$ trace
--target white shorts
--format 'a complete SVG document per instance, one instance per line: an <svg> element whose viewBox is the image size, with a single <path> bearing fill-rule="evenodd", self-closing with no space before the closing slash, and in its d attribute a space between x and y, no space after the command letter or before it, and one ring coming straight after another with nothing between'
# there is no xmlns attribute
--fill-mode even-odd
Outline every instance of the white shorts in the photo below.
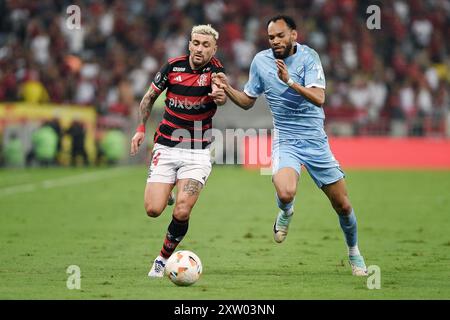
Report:
<svg viewBox="0 0 450 320"><path fill-rule="evenodd" d="M186 149L166 146L156 143L153 149L151 162L149 168L147 182L157 182L175 184L178 179L193 179L200 182L204 185L209 177L212 167L211 162L210 149Z"/></svg>

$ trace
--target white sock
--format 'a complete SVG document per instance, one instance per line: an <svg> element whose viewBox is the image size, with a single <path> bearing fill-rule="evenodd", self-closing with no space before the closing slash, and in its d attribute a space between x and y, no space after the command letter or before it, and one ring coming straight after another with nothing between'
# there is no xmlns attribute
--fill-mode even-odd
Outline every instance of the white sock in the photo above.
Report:
<svg viewBox="0 0 450 320"><path fill-rule="evenodd" d="M286 217L288 217L292 215L294 213L293 206L291 206L288 210L284 211L283 212Z"/></svg>
<svg viewBox="0 0 450 320"><path fill-rule="evenodd" d="M359 249L357 245L356 245L352 247L348 247L348 252L349 256L356 256L361 255Z"/></svg>

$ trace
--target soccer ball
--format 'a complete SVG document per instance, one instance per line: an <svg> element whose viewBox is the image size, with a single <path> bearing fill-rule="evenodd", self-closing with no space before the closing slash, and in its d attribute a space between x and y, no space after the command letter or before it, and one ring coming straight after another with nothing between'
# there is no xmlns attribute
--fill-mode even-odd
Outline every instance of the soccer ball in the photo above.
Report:
<svg viewBox="0 0 450 320"><path fill-rule="evenodd" d="M173 283L179 286L188 286L194 284L199 278L202 272L202 265L201 261L198 256L194 253L190 251L186 250L181 250L172 254L168 260L166 264L165 271L166 274Z"/></svg>

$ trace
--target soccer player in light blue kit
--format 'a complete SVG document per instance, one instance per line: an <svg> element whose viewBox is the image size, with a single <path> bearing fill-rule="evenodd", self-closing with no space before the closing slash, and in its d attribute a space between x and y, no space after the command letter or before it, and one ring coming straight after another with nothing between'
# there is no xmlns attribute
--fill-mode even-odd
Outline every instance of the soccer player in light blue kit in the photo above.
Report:
<svg viewBox="0 0 450 320"><path fill-rule="evenodd" d="M349 261L352 268L352 274L358 276L367 276L367 269L363 257L360 253L357 242L357 224L355 214L348 197L343 172L340 168L330 149L327 136L324 130L324 112L322 107L325 101L325 78L319 56L314 50L297 42L296 23L288 16L281 15L270 19L267 26L269 41L271 48L258 53L253 60L250 69L249 80L242 93L229 85L227 77L222 73L213 76L215 83L224 90L228 97L236 104L246 110L253 106L258 96L264 93L272 112L275 132L272 151L273 182L275 187L278 206L280 210L276 218L273 229L275 242L281 243L285 240L294 211L294 202L301 165L305 166L315 183L327 196L336 212L348 246Z"/></svg>

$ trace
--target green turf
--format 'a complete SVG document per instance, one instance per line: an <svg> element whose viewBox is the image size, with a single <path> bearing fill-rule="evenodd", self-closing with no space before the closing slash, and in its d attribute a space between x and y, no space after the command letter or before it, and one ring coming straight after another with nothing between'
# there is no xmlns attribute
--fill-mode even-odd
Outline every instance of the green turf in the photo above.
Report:
<svg viewBox="0 0 450 320"><path fill-rule="evenodd" d="M141 166L115 169L62 169L0 170L0 299L450 299L450 172L412 171L347 171L347 180L351 199L358 218L360 247L368 265L378 265L381 270L381 290L368 290L365 279L353 277L346 260L346 249L337 219L323 193L317 189L306 172L302 176L296 200L296 211L287 241L280 245L272 241L272 224L277 210L270 176L261 176L258 171L247 171L236 167L216 166L192 214L189 231L179 248L192 250L202 258L205 273L193 287L176 287L168 279L150 280L147 275L151 260L158 254L171 214L168 208L159 219L148 218L143 209L143 191L147 168ZM81 290L68 290L66 268L77 264L81 269Z"/></svg>

